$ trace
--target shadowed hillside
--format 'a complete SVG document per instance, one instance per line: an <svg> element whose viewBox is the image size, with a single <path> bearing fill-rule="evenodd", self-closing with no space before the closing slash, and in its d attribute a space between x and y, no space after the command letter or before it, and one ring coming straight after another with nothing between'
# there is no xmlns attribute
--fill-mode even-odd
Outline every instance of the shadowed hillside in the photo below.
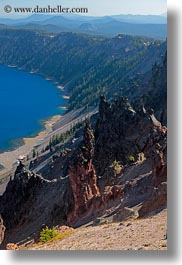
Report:
<svg viewBox="0 0 182 265"><path fill-rule="evenodd" d="M18 67L19 69L42 75L51 79L66 87L71 95L69 102L69 110L83 106L87 104L91 106L98 105L98 98L102 93L106 94L109 98L115 95L120 95L137 94L141 91L136 90L131 92L130 88L135 85L137 76L140 80L139 87L146 83L150 79L152 72L152 68L155 63L159 64L163 59L166 49L166 42L155 41L144 37L134 37L125 35L121 35L111 38L98 37L68 33L54 34L49 34L36 31L24 30L0 29L0 63L4 65L9 65ZM147 77L143 80L143 75Z"/></svg>

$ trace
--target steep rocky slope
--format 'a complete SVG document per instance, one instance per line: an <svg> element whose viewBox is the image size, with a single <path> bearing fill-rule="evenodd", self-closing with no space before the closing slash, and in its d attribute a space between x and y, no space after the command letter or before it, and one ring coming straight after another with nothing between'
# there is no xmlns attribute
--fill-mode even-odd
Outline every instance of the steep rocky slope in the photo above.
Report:
<svg viewBox="0 0 182 265"><path fill-rule="evenodd" d="M149 84L149 88L148 93L145 92L143 99L144 103L147 108L152 108L155 110L156 116L162 123L166 125L167 123L167 51L164 58L164 59L161 65L154 64L152 71L152 76Z"/></svg>
<svg viewBox="0 0 182 265"><path fill-rule="evenodd" d="M167 189L165 188L167 175L166 168L166 141L167 129L155 118L154 114L145 112L143 108L139 111L132 108L127 99L122 97L109 103L102 97L99 110L99 118L96 125L95 137L89 121L86 122L86 126L83 132L83 139L70 158L70 165L68 169L68 178L47 180L25 169L21 162L16 171L14 178L9 182L5 192L1 198L0 203L1 214L6 228L4 244L14 241L15 243L23 241L32 240L36 241L42 226L45 225L51 226L57 224L62 225L64 224L76 227L95 220L99 217L106 221L120 221L128 215L126 206L132 208L137 206L139 215L144 216L149 213L158 211L166 207L167 197ZM61 163L62 157L57 160Z"/></svg>
<svg viewBox="0 0 182 265"><path fill-rule="evenodd" d="M132 162L140 160L142 156L148 158L152 161L155 155L157 156L158 152L165 152L166 146L166 127L163 127L160 122L156 119L152 109L149 114L142 105L136 109L133 108L125 97L123 97L109 103L102 97L99 109L100 111L100 117L96 125L95 139L96 143L95 160L96 167L99 174L104 175L105 169L112 166L112 164L115 160L119 162L121 167ZM157 168L157 163L153 163Z"/></svg>
<svg viewBox="0 0 182 265"><path fill-rule="evenodd" d="M69 189L67 189L68 185L67 180L58 181L55 179L51 180L47 180L38 175L35 174L26 169L23 164L20 164L15 173L14 178L10 180L2 197L0 203L0 209L6 230L7 234L5 238L5 244L9 242L19 242L28 238L28 240L33 238L36 240L43 225L48 225L48 226L59 223L63 224L66 220L67 212L72 206L73 202L72 196Z"/></svg>
<svg viewBox="0 0 182 265"><path fill-rule="evenodd" d="M70 185L73 193L74 199L74 208L72 213L68 217L68 223L73 224L77 221L79 222L82 215L83 215L89 210L90 212L90 207L93 201L93 199L97 198L100 194L99 189L97 185L97 178L93 163L94 149L94 138L93 132L91 129L91 124L86 120L86 126L83 133L83 140L82 145L78 152L71 162L70 165L69 175Z"/></svg>
<svg viewBox="0 0 182 265"><path fill-rule="evenodd" d="M29 170L20 162L14 175L10 180L4 193L0 198L0 235L3 249L7 243L17 243L21 245L38 242L41 228L66 225L76 228L86 225L95 225L110 224L124 221L129 218L141 218L158 213L167 207L167 136L166 117L166 80L167 76L166 65L166 55L162 65L154 65L152 76L145 94L131 102L125 97L116 97L112 100L107 101L105 96L100 97L99 112L86 120L84 129L79 127L75 134L70 134L70 138L63 144L58 143L49 149L49 154L45 153L45 158L50 157L42 172L42 176ZM44 153L42 155L40 163L44 163ZM166 224L166 214L163 220ZM154 244L150 242L155 250Z"/></svg>

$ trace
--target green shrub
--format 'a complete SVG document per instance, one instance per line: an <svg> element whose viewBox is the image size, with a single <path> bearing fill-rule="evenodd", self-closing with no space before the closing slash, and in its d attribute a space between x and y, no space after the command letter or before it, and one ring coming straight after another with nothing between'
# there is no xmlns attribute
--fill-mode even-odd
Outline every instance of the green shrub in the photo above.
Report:
<svg viewBox="0 0 182 265"><path fill-rule="evenodd" d="M54 228L50 229L52 228L49 229L46 225L46 228L41 230L43 231L40 232L40 242L44 243L50 240L59 236L59 234Z"/></svg>
<svg viewBox="0 0 182 265"><path fill-rule="evenodd" d="M118 165L118 163L115 159L112 164L112 166L113 168Z"/></svg>
<svg viewBox="0 0 182 265"><path fill-rule="evenodd" d="M116 174L122 173L121 172L122 168L121 167L117 161L115 159L112 164L112 166Z"/></svg>
<svg viewBox="0 0 182 265"><path fill-rule="evenodd" d="M135 161L134 155L133 157L132 154L129 158L130 163L134 163Z"/></svg>
<svg viewBox="0 0 182 265"><path fill-rule="evenodd" d="M116 174L120 174L121 172L121 168L118 164L118 166L116 166L115 165L114 170Z"/></svg>

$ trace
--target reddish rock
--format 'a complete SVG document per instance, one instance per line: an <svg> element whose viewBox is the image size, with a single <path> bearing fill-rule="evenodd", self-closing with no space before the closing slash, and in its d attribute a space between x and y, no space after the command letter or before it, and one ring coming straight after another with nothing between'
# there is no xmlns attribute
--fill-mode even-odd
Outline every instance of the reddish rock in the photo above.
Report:
<svg viewBox="0 0 182 265"><path fill-rule="evenodd" d="M74 171L70 170L70 174L69 177L74 199L74 208L73 212L69 218L70 221L73 220L79 219L83 214L87 212L89 206L89 202L95 197L99 196L99 190L96 183L97 180L95 172L93 165L90 165L90 169L86 169L83 167L77 166L76 170Z"/></svg>
<svg viewBox="0 0 182 265"><path fill-rule="evenodd" d="M8 243L6 246L6 250L20 250L19 246L15 245L17 244L12 243Z"/></svg>
<svg viewBox="0 0 182 265"><path fill-rule="evenodd" d="M72 189L74 200L74 209L68 217L68 223L74 222L79 219L86 214L89 209L92 200L100 195L99 189L97 185L97 179L93 163L94 148L94 144L93 133L91 129L90 121L87 121L84 131L83 139L81 147L78 153L74 158L70 166L69 176L70 184Z"/></svg>
<svg viewBox="0 0 182 265"><path fill-rule="evenodd" d="M151 162L152 168L153 178L155 185L159 185L162 181L166 181L167 179L167 170L165 158L167 151L167 129L165 126L161 126L161 124L157 125L154 123L153 127L150 131L148 135L148 140L146 146L145 144L144 152L147 158L149 158Z"/></svg>

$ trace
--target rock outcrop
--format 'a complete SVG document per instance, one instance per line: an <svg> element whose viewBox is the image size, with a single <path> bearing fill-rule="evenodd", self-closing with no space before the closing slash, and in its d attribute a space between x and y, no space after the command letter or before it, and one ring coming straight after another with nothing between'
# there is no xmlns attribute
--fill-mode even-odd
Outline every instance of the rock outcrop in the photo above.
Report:
<svg viewBox="0 0 182 265"><path fill-rule="evenodd" d="M3 225L3 221L1 217L0 215L0 246L2 242L3 242L5 230L5 226Z"/></svg>
<svg viewBox="0 0 182 265"><path fill-rule="evenodd" d="M43 182L43 179L32 172L28 171L21 162L20 163L17 168L13 179L10 180L6 188L6 190L1 199L0 212L2 216L7 230L11 229L12 228L19 223L19 222L22 218L24 216L31 210L31 206L36 198L35 193L36 189L39 189Z"/></svg>
<svg viewBox="0 0 182 265"><path fill-rule="evenodd" d="M132 209L125 207L124 207L115 214L113 216L113 222L120 222L128 219L131 218L137 217L137 215L136 211L135 211Z"/></svg>
<svg viewBox="0 0 182 265"><path fill-rule="evenodd" d="M66 225L76 227L102 216L109 218L113 215L113 220L119 221L135 215L132 207L142 203L139 215L144 216L149 213L166 207L167 197L167 188L164 188L164 184L167 180L167 166L166 162L167 146L167 128L158 121L152 109L148 111L142 103L137 101L130 104L126 97L120 97L108 103L105 97L101 97L101 101L99 109L99 116L95 128L95 132L92 131L90 121L86 120L86 125L83 131L83 137L73 149L67 157L55 156L55 168L49 172L56 172L56 180L52 177L48 180L26 169L21 161L15 172L14 178L10 179L5 192L0 199L0 212L6 228L5 245L10 242L15 243L19 242L27 237L32 240L37 238L37 234L43 225L51 226L56 225ZM62 177L63 169L59 175L60 164L60 160L69 162L69 177Z"/></svg>
<svg viewBox="0 0 182 265"><path fill-rule="evenodd" d="M106 101L105 97L101 97L99 109L99 116L98 120L96 124L95 135L95 153L94 160L96 171L99 175L103 175L107 168L112 165L113 161L121 161L122 164L126 164L129 160L129 156L137 153L137 148L130 139L130 135L134 136L135 133L137 133L135 126L135 112L129 103L127 99L123 97L111 102ZM133 124L133 127L130 125Z"/></svg>
<svg viewBox="0 0 182 265"><path fill-rule="evenodd" d="M74 199L74 211L68 216L69 224L73 224L77 221L87 216L93 216L93 208L96 215L102 213L103 209L107 209L113 205L125 201L122 205L129 203L133 204L138 203L149 198L152 193L153 188L160 185L160 183L167 180L166 158L167 138L167 128L160 123L156 118L153 110L147 111L143 105L131 105L126 97L121 97L108 103L103 95L99 107L99 117L96 123L95 136L95 140L92 132L90 122L87 120L81 147L72 161L70 166L69 177L71 187ZM137 176L132 170L129 183L126 181L123 186L119 185L120 179L125 178L126 168L136 165L136 169L138 164L142 163L147 160L146 166L148 167L144 176L139 171Z"/></svg>
<svg viewBox="0 0 182 265"><path fill-rule="evenodd" d="M13 178L11 178L4 193L1 197L0 204L0 213L2 216L6 229L5 238L3 242L4 249L8 243L15 244L22 242L36 241L38 235L43 225L51 226L56 225L61 225L66 222L68 213L72 208L73 200L68 181L67 179L58 181L56 180L47 180L40 176L26 169L26 168L21 162L16 170Z"/></svg>
<svg viewBox="0 0 182 265"><path fill-rule="evenodd" d="M155 213L167 207L167 183L165 182L163 182L158 186L159 187L154 189L151 197L146 201L142 204L142 206L139 211L139 217L143 217L153 212L154 213Z"/></svg>
<svg viewBox="0 0 182 265"><path fill-rule="evenodd" d="M155 116L152 109L148 113L142 104L136 105L133 103L132 107L127 98L123 97L117 98L116 100L109 102L106 101L105 97L101 97L99 112L100 115L96 125L95 136L95 151L94 162L97 174L100 175L106 175L106 173L113 163L115 161L119 161L122 166L136 162L141 153L143 154L145 158L150 159L153 171L154 180L164 168L166 161L163 160L166 153L167 143L167 128L158 121Z"/></svg>
<svg viewBox="0 0 182 265"><path fill-rule="evenodd" d="M94 198L98 197L100 194L99 189L97 185L97 179L93 163L94 147L94 137L90 122L88 119L83 133L83 140L80 148L78 152L73 159L70 165L69 175L70 185L73 193L74 201L74 208L68 217L68 223L75 222L80 219L89 211L89 207Z"/></svg>
<svg viewBox="0 0 182 265"><path fill-rule="evenodd" d="M12 251L16 250L20 250L20 248L18 247L19 246L13 243L8 243L6 246L6 250L14 250Z"/></svg>

